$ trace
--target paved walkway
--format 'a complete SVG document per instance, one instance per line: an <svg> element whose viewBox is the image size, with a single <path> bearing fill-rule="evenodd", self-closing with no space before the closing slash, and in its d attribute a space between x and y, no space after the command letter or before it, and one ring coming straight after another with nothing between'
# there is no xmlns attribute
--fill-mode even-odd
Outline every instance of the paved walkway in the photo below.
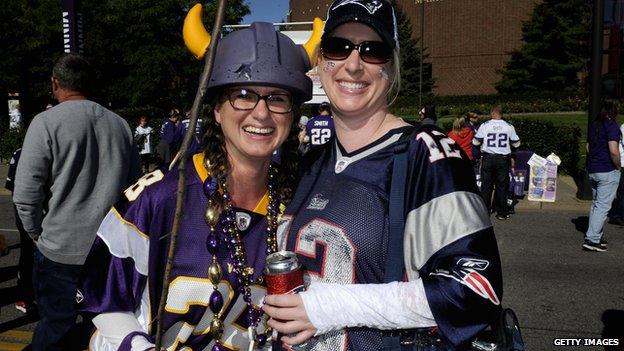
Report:
<svg viewBox="0 0 624 351"><path fill-rule="evenodd" d="M576 198L577 187L573 178L566 175L559 175L557 182L557 192L556 201L551 203L549 202L534 202L523 199L516 205L516 209L531 210L539 211L540 210L576 211L586 211L588 212L591 205L591 201L584 200L580 200Z"/></svg>

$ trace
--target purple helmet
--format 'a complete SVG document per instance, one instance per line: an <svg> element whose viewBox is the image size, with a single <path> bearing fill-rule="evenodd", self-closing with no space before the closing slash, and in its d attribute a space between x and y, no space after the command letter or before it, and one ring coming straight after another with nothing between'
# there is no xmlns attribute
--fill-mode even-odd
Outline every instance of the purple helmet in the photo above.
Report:
<svg viewBox="0 0 624 351"><path fill-rule="evenodd" d="M264 22L253 22L249 28L242 29L231 33L219 41L216 53L213 70L208 85L208 95L229 86L242 85L260 85L275 86L291 92L300 103L310 100L312 96L312 80L305 74L311 67L305 50L285 35L275 30L272 24Z"/></svg>

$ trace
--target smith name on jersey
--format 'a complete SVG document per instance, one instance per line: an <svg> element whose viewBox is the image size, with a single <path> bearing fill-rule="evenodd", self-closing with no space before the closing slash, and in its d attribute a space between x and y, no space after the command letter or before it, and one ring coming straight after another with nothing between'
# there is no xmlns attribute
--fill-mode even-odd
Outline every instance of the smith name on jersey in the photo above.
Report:
<svg viewBox="0 0 624 351"><path fill-rule="evenodd" d="M405 188L405 218L404 241L406 280L422 279L427 299L440 333L456 346L468 341L495 319L499 312L502 293L502 279L498 249L488 213L476 187L471 164L456 144L435 126L422 126L415 130L411 127L395 129L380 139L352 153L346 153L337 140L312 153L317 159L306 166L296 195L288 207L278 233L280 246L296 252L304 268L306 281L349 284L383 283L388 241L388 214L390 183L396 143L404 133L410 133L407 139L408 167ZM309 341L300 349L311 350L358 350L371 351L381 349L382 331L360 327L327 333ZM323 348L317 342L323 340Z"/></svg>
<svg viewBox="0 0 624 351"><path fill-rule="evenodd" d="M175 170L164 175L156 171L145 176L125 193L129 200L115 205L104 219L98 231L96 242L87 261L87 276L81 289L84 298L81 309L94 313L119 312L131 312L136 316L146 334L153 337L156 327L154 321L158 310L164 267L166 260L169 239L174 217L178 175ZM213 314L208 306L213 287L208 277L208 268L212 258L205 245L209 230L204 218L207 200L202 190L202 183L208 177L203 166L203 155L197 153L187 166L186 181L187 191L184 206L184 216L180 227L163 321L163 345L169 350L211 350L214 341L208 333ZM248 307L239 293L239 283L229 268L231 264L228 251L224 245L219 248L218 259L224 274L218 288L224 298L224 303L221 311L224 328L222 343L229 350L247 349L249 343L246 316ZM265 215L268 198L267 194L253 211L234 208L249 264L254 268L254 277L261 276L266 256L266 222ZM113 350L97 332L90 342L93 350ZM266 293L266 287L255 285L251 287L253 304L258 305ZM129 340L125 340L119 350L130 350ZM260 322L258 332L264 332L264 323Z"/></svg>

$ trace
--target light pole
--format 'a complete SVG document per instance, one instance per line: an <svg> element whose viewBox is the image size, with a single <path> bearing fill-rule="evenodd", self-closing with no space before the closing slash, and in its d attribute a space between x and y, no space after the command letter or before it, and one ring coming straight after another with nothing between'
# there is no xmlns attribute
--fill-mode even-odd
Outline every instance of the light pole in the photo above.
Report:
<svg viewBox="0 0 624 351"><path fill-rule="evenodd" d="M600 111L602 88L602 67L603 45L604 0L595 0L593 9L592 32L592 49L591 60L590 83L590 95L588 112L588 126Z"/></svg>
<svg viewBox="0 0 624 351"><path fill-rule="evenodd" d="M420 0L421 5L420 8L420 45L419 80L419 111L422 107L422 100L423 78L423 68L424 36L424 0Z"/></svg>
<svg viewBox="0 0 624 351"><path fill-rule="evenodd" d="M592 31L592 46L590 70L590 90L587 127L589 131L589 126L594 118L600 113L602 92L602 66L603 42L604 0L594 0L593 4ZM590 185L587 171L583 169L581 181L577 191L577 198L587 200L592 199L592 190Z"/></svg>

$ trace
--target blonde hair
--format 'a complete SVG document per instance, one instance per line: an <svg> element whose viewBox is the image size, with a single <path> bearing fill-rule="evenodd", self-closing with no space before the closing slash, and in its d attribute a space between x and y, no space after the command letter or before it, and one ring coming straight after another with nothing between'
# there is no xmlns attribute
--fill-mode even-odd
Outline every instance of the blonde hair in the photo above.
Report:
<svg viewBox="0 0 624 351"><path fill-rule="evenodd" d="M399 48L395 48L393 51L393 60L392 64L393 72L390 85L388 91L387 95L388 97L392 96L392 98L388 104L389 107L395 102L399 94L401 87L401 72L400 55Z"/></svg>
<svg viewBox="0 0 624 351"><path fill-rule="evenodd" d="M466 124L465 118L460 116L458 117L456 117L453 122L453 128L452 130L457 133L458 133L465 128Z"/></svg>

